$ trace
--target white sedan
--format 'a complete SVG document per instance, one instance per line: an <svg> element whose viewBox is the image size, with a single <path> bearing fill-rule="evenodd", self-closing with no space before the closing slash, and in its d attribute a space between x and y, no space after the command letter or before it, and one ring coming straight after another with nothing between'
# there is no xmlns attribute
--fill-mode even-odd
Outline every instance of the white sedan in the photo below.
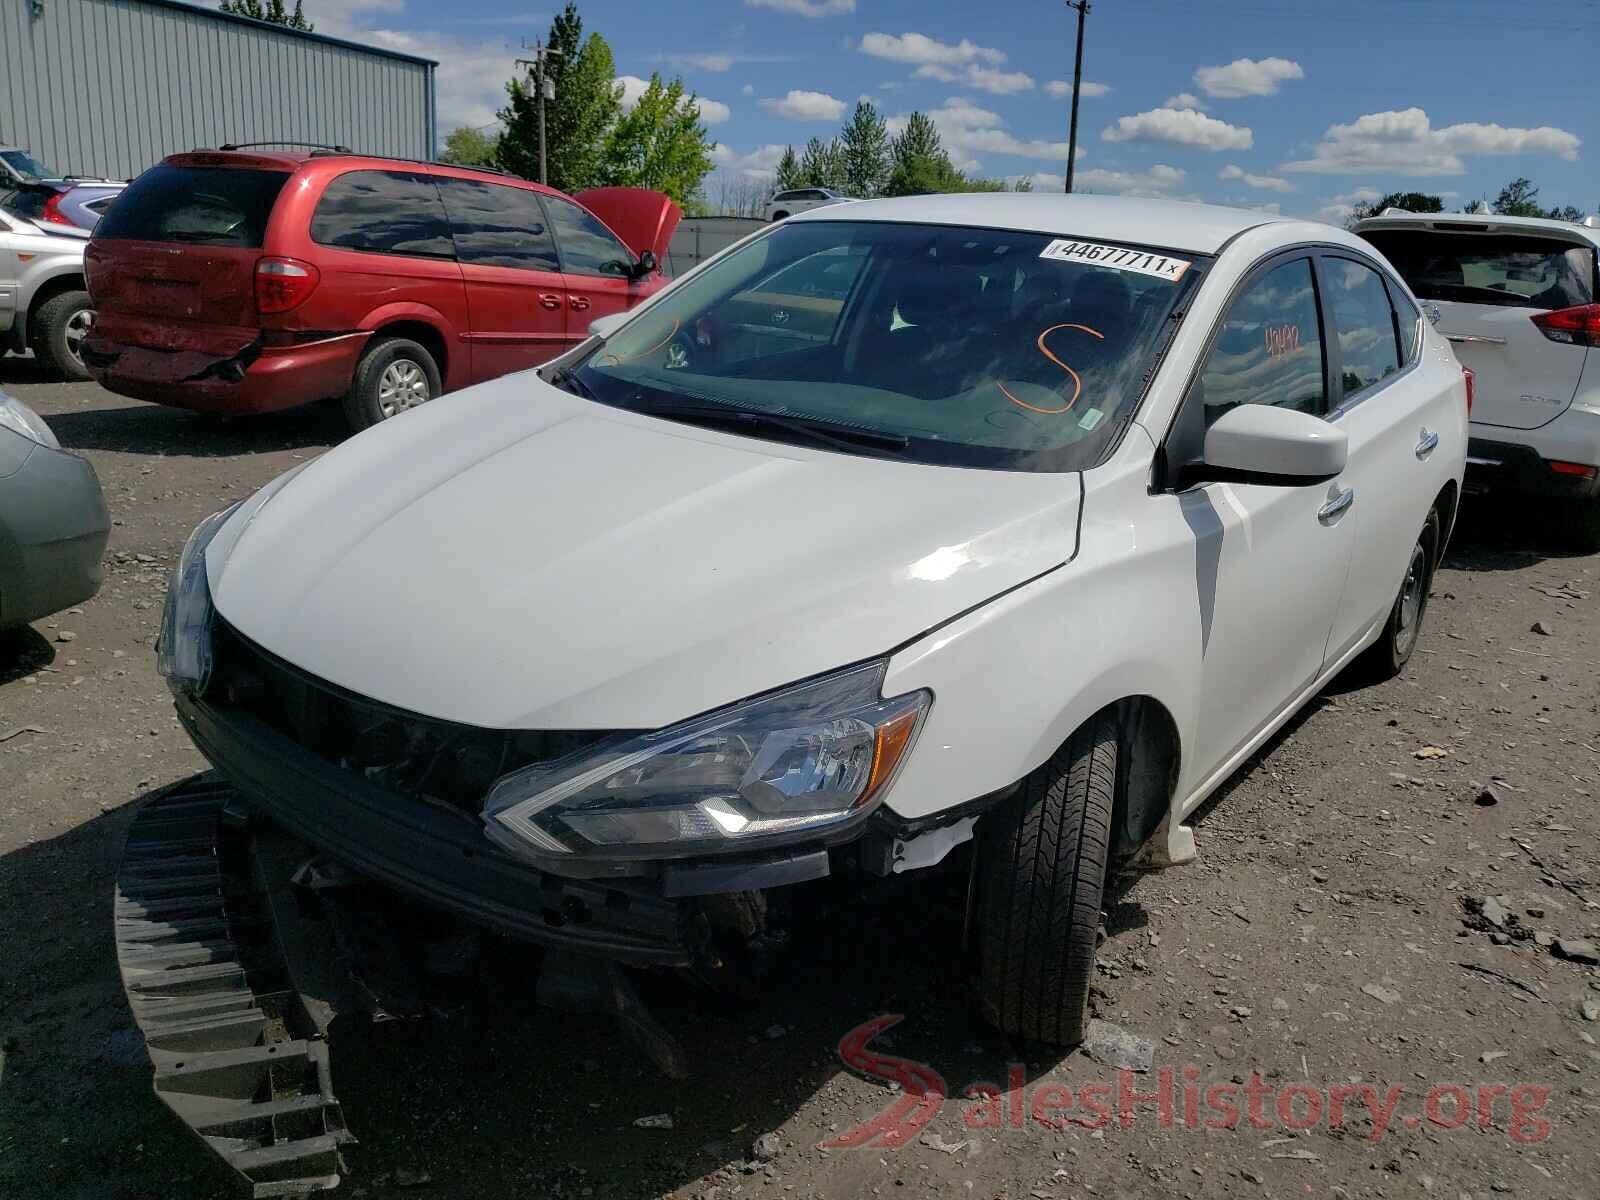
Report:
<svg viewBox="0 0 1600 1200"><path fill-rule="evenodd" d="M859 878L927 867L968 841L982 1007L1005 1032L1056 1043L1080 1040L1107 874L1142 851L1172 863L1195 853L1185 818L1331 677L1352 664L1387 678L1411 657L1462 485L1471 380L1373 246L1327 225L1217 208L1111 197L991 194L885 200L819 209L765 230L711 260L547 368L481 385L373 428L200 526L184 551L165 619L160 661L193 738L260 816L372 877L502 932L638 964L728 964L769 916L763 894L851 867ZM731 921L728 892L751 898Z"/></svg>

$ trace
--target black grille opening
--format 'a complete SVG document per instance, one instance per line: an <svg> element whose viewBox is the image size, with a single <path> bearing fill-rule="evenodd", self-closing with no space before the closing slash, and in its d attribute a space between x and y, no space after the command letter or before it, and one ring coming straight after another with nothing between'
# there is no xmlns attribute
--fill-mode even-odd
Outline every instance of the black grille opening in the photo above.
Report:
<svg viewBox="0 0 1600 1200"><path fill-rule="evenodd" d="M493 781L512 770L563 757L612 736L610 731L498 731L421 716L366 699L311 676L253 644L219 618L214 627L214 665L207 701L243 711L330 763L394 794L478 815Z"/></svg>

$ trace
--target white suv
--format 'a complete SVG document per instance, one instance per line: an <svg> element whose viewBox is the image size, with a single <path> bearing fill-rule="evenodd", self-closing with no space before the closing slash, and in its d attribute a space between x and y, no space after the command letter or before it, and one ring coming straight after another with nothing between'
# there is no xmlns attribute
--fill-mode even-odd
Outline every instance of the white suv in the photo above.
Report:
<svg viewBox="0 0 1600 1200"><path fill-rule="evenodd" d="M1561 221L1476 214L1422 215L1395 212L1359 222L1355 230L1379 249L1401 274L1476 381L1469 450L1469 488L1496 487L1565 499L1571 536L1582 550L1600 550L1600 278L1600 228Z"/></svg>
<svg viewBox="0 0 1600 1200"><path fill-rule="evenodd" d="M821 187L810 187L778 191L767 205L766 216L769 221L780 221L796 213L821 207L849 202L852 198L830 189Z"/></svg>

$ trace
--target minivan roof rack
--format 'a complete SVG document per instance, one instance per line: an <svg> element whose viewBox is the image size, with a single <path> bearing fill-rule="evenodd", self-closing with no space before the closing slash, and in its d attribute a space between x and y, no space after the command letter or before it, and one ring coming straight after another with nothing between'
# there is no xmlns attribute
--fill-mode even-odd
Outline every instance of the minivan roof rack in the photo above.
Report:
<svg viewBox="0 0 1600 1200"><path fill-rule="evenodd" d="M274 146L304 146L344 154L354 153L347 146L289 139L276 139L272 140L240 143L224 143L217 148L222 151L236 151L241 149Z"/></svg>

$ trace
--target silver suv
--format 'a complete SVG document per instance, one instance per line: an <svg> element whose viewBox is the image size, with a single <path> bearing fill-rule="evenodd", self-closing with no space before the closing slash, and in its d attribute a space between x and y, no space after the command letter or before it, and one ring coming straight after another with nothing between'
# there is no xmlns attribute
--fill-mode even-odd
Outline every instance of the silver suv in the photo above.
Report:
<svg viewBox="0 0 1600 1200"><path fill-rule="evenodd" d="M84 278L83 261L86 239L76 227L60 227L60 233L0 210L0 352L32 350L60 376L76 381L89 379L81 357L82 342L94 320Z"/></svg>

